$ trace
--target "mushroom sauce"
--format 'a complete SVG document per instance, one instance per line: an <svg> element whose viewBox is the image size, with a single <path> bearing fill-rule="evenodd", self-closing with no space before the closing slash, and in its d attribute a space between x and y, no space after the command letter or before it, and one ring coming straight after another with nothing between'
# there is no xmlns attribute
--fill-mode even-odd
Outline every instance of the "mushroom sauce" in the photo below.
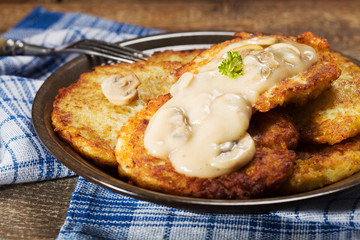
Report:
<svg viewBox="0 0 360 240"><path fill-rule="evenodd" d="M200 68L197 74L186 72L172 87L170 91L172 98L159 109L151 119L146 131L144 141L145 147L151 155L161 158L169 158L177 172L190 176L207 178L220 176L236 170L250 162L255 154L255 143L247 131L252 113L252 107L256 102L259 95L268 90L286 78L296 75L304 71L317 61L318 57L315 51L312 47L292 41L273 37L260 37L233 43L222 49L212 61ZM227 51L237 51L243 60L243 75L232 79L219 73L218 67L227 56Z"/></svg>

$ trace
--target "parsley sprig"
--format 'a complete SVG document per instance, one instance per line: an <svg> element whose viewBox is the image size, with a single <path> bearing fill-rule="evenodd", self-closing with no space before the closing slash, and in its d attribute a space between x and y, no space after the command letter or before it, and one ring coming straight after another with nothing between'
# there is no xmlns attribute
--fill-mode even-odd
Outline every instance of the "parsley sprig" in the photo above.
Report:
<svg viewBox="0 0 360 240"><path fill-rule="evenodd" d="M224 59L220 65L218 67L219 72L223 75L227 76L230 78L235 79L235 78L244 74L243 71L243 61L241 55L237 54L239 53L235 51L234 52L228 51L227 53L228 59Z"/></svg>

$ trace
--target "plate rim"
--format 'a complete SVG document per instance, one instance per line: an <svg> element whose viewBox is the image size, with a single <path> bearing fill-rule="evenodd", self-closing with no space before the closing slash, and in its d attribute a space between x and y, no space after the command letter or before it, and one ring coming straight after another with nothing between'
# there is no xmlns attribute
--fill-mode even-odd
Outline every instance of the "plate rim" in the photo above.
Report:
<svg viewBox="0 0 360 240"><path fill-rule="evenodd" d="M280 208L301 202L327 197L333 194L350 190L360 184L360 172L340 181L325 187L303 193L274 197L245 200L236 200L210 199L187 197L161 193L132 185L110 175L103 170L86 160L73 150L69 144L58 138L53 130L44 127L49 119L50 113L45 110L53 107L52 104L55 99L46 102L44 107L40 106L46 96L46 92L52 87L51 84L56 84L56 93L62 84L54 81L58 78L61 78L62 73L68 69L72 69L81 64L89 66L92 65L90 57L82 56L77 57L61 66L47 78L37 92L34 99L32 107L32 123L37 134L43 144L56 159L78 175L93 183L103 187L116 193L122 194L133 198L158 204L188 210L195 210L203 212L219 212L224 213L236 211L237 212L257 212ZM196 36L200 37L209 36L210 34L222 37L231 37L234 31L207 31L190 31L162 33L139 37L119 42L121 46L132 46L146 42L153 41L157 41L158 39L167 40L175 38L188 38ZM62 156L68 150L76 153L73 155ZM80 166L87 167L87 169L77 168L80 160ZM89 170L92 174L91 176L84 170ZM72 157L75 162L69 160L67 157ZM360 61L350 58L355 61L358 65ZM343 187L337 189L338 185Z"/></svg>

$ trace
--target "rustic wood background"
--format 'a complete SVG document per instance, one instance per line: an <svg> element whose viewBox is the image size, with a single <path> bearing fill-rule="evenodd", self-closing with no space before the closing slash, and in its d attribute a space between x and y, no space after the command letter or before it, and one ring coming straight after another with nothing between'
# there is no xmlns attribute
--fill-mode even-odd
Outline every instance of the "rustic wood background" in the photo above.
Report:
<svg viewBox="0 0 360 240"><path fill-rule="evenodd" d="M22 19L37 6L42 6L49 10L65 12L80 12L112 20L140 25L145 27L161 29L168 31L208 30L254 31L269 33L276 33L288 35L296 35L304 31L311 31L320 36L328 39L332 48L352 57L360 60L360 1L354 0L337 1L333 0L257 0L249 1L229 0L87 0L0 0L0 33L4 33ZM68 205L78 178L75 177L51 181L10 186L0 186L0 239L55 239L65 219Z"/></svg>

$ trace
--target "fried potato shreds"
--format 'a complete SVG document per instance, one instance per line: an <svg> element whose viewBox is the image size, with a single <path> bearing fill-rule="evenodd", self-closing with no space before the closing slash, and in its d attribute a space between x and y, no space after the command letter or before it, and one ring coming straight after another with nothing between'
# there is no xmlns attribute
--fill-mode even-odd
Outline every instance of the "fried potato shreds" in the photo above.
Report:
<svg viewBox="0 0 360 240"><path fill-rule="evenodd" d="M332 82L339 77L341 72L329 51L329 43L325 40L309 32L305 32L297 37L287 37L280 35L268 35L271 37L276 37L291 40L300 43L308 45L314 48L319 58L320 59L307 70L292 77L284 79L281 83L262 93L259 97L254 107L254 111L258 111L265 112L277 106L281 106L287 103L294 103L298 105L302 105L310 99L317 97L320 93L329 88ZM235 42L256 37L264 37L264 35L258 34L251 34L243 32L235 33L236 38L213 46L209 49L204 51L192 61L177 71L176 76L180 77L183 73L188 72L197 73L198 69L211 61L225 47Z"/></svg>
<svg viewBox="0 0 360 240"><path fill-rule="evenodd" d="M173 83L172 72L197 55L199 50L192 51L167 51L163 53L155 53L154 56L147 61L137 62L132 64L124 63L97 67L91 72L82 74L77 82L65 88L60 89L56 99L53 104L52 121L55 130L63 140L69 143L78 152L95 163L95 164L104 168L116 168L117 164L113 149L115 147L119 130L124 122L131 116L144 107L147 101L153 98L168 92L171 85ZM125 106L116 106L109 102L105 97L101 89L101 83L105 77L116 74L126 75L134 72L142 83L138 88L139 98L130 104Z"/></svg>
<svg viewBox="0 0 360 240"><path fill-rule="evenodd" d="M162 52L155 52L151 57L149 60L154 61L160 62L161 61L176 61L181 63L182 64L186 64L188 63L195 57L203 51L202 49L194 49L194 50L174 51L170 50L166 50Z"/></svg>
<svg viewBox="0 0 360 240"><path fill-rule="evenodd" d="M176 172L171 163L168 159L162 159L151 156L144 147L144 134L149 121L152 116L164 103L170 99L170 95L165 95L150 101L145 108L140 111L135 117L129 119L122 128L119 139L115 149L116 157L119 164L119 175L128 179L134 184L146 188L166 193L187 196L206 198L225 199L244 199L260 197L270 193L289 177L292 172L292 168L295 158L295 153L290 148L295 146L297 142L298 132L288 117L280 111L271 111L267 113L261 113L255 114L249 132L254 138L257 148L255 156L251 163L235 172L214 178L206 178L190 177Z"/></svg>
<svg viewBox="0 0 360 240"><path fill-rule="evenodd" d="M305 141L313 141L319 143L337 144L347 138L355 136L360 133L360 67L355 64L345 57L338 53L333 53L336 61L342 71L341 75L337 80L333 82L330 89L322 94L317 98L304 106L297 108L293 108L289 109L289 113L293 116L295 122L301 133L301 139Z"/></svg>
<svg viewBox="0 0 360 240"><path fill-rule="evenodd" d="M297 159L294 167L294 171L290 178L287 180L281 188L283 194L306 192L318 188L331 184L346 178L352 175L360 170L360 136L346 140L333 146L325 145L311 145L300 150L297 150Z"/></svg>
<svg viewBox="0 0 360 240"><path fill-rule="evenodd" d="M95 67L92 72L82 74L77 82L61 89L53 104L54 109L51 116L54 129L62 139L70 144L76 151L102 168L118 170L119 176L127 179L135 185L164 193L203 198L226 199L245 199L258 198L276 194L288 194L309 191L341 180L360 170L360 107L356 106L359 101L360 68L340 54L329 51L329 45L327 41L308 32L295 37L287 37L279 35L269 35L306 44L314 48L320 59L306 71L295 76L283 80L280 84L261 94L253 109L254 113L248 131L256 143L256 153L254 159L246 166L232 173L214 178L204 178L190 177L177 173L168 159L161 159L151 156L145 149L143 139L147 125L152 115L171 97L168 93L171 85L184 73L189 71L196 73L200 67L211 61L222 49L232 43L265 35L238 32L234 39L215 45L207 50L179 51L167 51L155 53L149 60L131 64L125 63ZM126 75L134 72L141 82L138 99L126 106L117 106L110 103L104 96L101 89L101 83L105 77L117 74ZM285 112L277 106L288 106ZM299 134L300 129L300 139L305 141L298 144ZM310 145L309 140L318 143ZM291 121L293 117L296 124Z"/></svg>

